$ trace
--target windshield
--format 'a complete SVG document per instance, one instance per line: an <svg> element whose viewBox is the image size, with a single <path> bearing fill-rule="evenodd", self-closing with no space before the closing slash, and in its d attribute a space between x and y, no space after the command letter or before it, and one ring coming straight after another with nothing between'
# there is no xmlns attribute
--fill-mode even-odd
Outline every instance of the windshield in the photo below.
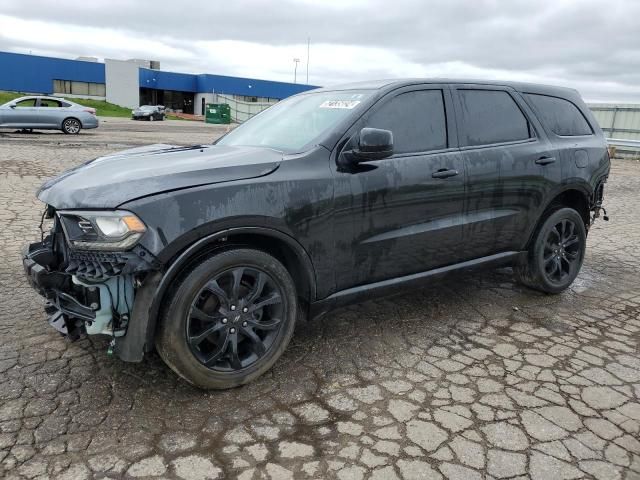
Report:
<svg viewBox="0 0 640 480"><path fill-rule="evenodd" d="M363 101L371 95L370 91L351 91L335 91L312 93L296 96L282 101L269 108L232 131L218 141L217 145L244 146L263 146L283 151L294 152L311 143L360 107Z"/></svg>

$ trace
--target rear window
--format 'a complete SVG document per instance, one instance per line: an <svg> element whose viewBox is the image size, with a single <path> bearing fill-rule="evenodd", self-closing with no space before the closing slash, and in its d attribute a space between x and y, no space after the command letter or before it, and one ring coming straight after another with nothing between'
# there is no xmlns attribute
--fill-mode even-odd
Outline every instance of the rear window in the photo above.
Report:
<svg viewBox="0 0 640 480"><path fill-rule="evenodd" d="M464 146L477 146L525 140L531 138L531 130L528 121L512 97L506 91L459 89L458 93L462 108L462 122L463 126L461 140Z"/></svg>
<svg viewBox="0 0 640 480"><path fill-rule="evenodd" d="M591 135L593 132L589 124L580 110L571 102L557 97L535 94L525 94L525 96L532 105L537 114L540 118L551 130L555 134L561 136L574 136Z"/></svg>

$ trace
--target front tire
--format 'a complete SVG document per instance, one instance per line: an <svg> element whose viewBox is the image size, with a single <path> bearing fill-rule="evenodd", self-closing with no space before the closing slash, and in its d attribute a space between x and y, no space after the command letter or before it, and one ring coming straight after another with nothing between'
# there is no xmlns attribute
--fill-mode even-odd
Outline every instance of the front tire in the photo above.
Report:
<svg viewBox="0 0 640 480"><path fill-rule="evenodd" d="M79 120L75 118L70 117L65 119L62 124L62 131L66 134L77 134L81 132L82 126Z"/></svg>
<svg viewBox="0 0 640 480"><path fill-rule="evenodd" d="M163 360L180 376L193 385L205 389L226 389L247 383L266 372L283 353L293 334L298 310L296 290L290 274L278 260L265 252L251 249L236 249L219 253L207 259L187 273L168 297L156 340L156 347Z"/></svg>
<svg viewBox="0 0 640 480"><path fill-rule="evenodd" d="M557 294L565 290L573 283L581 268L584 258L586 247L586 230L584 221L578 212L571 208L560 208L549 215L535 234L525 260L513 268L516 280L528 287L547 293Z"/></svg>

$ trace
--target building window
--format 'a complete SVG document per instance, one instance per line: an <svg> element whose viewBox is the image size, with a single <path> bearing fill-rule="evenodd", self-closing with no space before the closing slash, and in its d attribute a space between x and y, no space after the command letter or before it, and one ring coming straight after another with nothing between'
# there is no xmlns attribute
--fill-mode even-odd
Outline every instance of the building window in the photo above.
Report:
<svg viewBox="0 0 640 480"><path fill-rule="evenodd" d="M76 95L93 96L106 97L106 89L104 83L83 82L66 80L53 80L53 89L54 93L59 94Z"/></svg>
<svg viewBox="0 0 640 480"><path fill-rule="evenodd" d="M259 101L258 98L259 97L242 95L237 95L236 98L239 101L241 101L249 103L255 103Z"/></svg>

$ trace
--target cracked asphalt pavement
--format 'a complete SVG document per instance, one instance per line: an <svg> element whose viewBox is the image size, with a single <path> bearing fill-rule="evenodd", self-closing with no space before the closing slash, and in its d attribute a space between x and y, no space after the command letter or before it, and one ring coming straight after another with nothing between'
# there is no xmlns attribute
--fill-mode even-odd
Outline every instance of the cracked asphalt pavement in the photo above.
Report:
<svg viewBox="0 0 640 480"><path fill-rule="evenodd" d="M23 277L19 251L22 244L37 238L42 206L33 193L44 180L79 162L127 147L150 143L204 144L222 133L225 128L179 121L148 124L109 119L97 130L70 137L57 132L26 135L0 132L0 298L0 479L168 478L191 479L435 479L528 478L543 480L586 478L640 480L640 162L615 160L606 190L606 203L611 222L598 221L590 233L584 269L571 289L557 297L540 294L514 284L508 269L458 277L419 291L341 309L315 322L300 324L287 351L270 372L248 386L224 392L201 392L182 382L152 353L139 364L127 364L107 355L108 339L92 337L71 344L48 326L40 299Z"/></svg>

